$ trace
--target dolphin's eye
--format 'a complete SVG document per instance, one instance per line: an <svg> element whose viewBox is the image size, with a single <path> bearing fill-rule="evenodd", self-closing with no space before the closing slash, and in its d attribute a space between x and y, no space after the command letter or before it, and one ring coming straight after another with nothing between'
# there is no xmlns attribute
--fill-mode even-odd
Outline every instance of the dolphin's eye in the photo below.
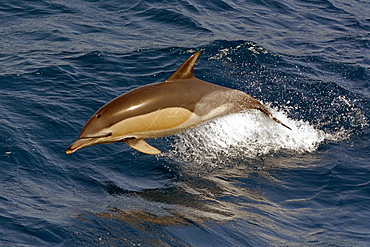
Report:
<svg viewBox="0 0 370 247"><path fill-rule="evenodd" d="M102 116L99 114L95 116L97 117L95 118L100 118Z"/></svg>

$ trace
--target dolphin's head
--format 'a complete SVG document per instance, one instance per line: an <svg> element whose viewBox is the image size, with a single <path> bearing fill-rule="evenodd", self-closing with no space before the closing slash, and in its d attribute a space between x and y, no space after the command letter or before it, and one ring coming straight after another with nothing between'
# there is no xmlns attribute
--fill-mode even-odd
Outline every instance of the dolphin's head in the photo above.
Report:
<svg viewBox="0 0 370 247"><path fill-rule="evenodd" d="M70 154L82 148L94 145L107 143L111 143L116 142L122 140L122 138L118 140L116 135L114 135L114 130L110 128L114 123L114 119L109 113L105 111L104 107L100 109L91 117L82 130L78 138L74 143L70 145L66 151L66 154Z"/></svg>
<svg viewBox="0 0 370 247"><path fill-rule="evenodd" d="M88 121L82 130L77 140L67 148L66 154L70 154L82 148L94 145L125 141L125 139L136 138L137 136L132 133L137 132L138 126L144 126L149 123L147 119L138 120L135 117L143 115L159 109L163 106L160 104L156 104L163 96L153 93L159 91L155 89L160 84L151 84L130 91L112 100L98 110Z"/></svg>

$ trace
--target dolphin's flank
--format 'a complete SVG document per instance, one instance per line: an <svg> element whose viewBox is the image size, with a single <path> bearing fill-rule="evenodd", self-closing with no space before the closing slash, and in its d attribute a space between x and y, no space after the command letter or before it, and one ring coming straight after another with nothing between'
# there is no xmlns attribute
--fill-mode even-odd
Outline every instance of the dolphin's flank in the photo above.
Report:
<svg viewBox="0 0 370 247"><path fill-rule="evenodd" d="M197 79L193 74L193 68L201 52L197 52L187 59L170 78L163 82L151 84L134 89L114 99L102 107L91 117L82 130L77 140L67 148L66 153L69 154L88 146L107 143L124 142L134 149L147 154L159 154L161 151L149 145L145 140L172 135L211 119L228 114L239 112L248 109L256 109L262 112L278 123L289 129L290 128L272 116L270 112L258 101L251 96L241 91L220 86Z"/></svg>

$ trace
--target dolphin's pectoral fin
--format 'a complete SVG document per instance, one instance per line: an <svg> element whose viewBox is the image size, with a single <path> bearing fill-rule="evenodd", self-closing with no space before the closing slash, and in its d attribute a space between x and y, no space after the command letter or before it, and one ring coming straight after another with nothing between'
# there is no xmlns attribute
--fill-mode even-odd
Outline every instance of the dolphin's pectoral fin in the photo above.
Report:
<svg viewBox="0 0 370 247"><path fill-rule="evenodd" d="M141 139L133 138L127 138L129 139L124 139L123 141L132 148L143 153L154 155L156 154L160 154L161 152L161 151L148 144L145 140Z"/></svg>

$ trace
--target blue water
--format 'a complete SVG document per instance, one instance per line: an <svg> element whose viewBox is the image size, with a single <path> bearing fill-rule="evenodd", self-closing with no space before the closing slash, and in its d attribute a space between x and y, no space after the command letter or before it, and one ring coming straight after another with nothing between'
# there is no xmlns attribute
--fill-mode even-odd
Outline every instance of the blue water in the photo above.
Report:
<svg viewBox="0 0 370 247"><path fill-rule="evenodd" d="M2 116L0 120L0 166L0 246L368 246L370 241L370 21L369 0L354 0L208 1L186 0L165 1L49 0L18 1L10 0L0 2L0 100ZM217 84L245 91L261 101L282 121L294 130L289 131L254 111L226 116L174 136L153 140L149 143L164 153L156 156L142 154L121 143L93 146L67 156L64 151L76 138L89 117L106 102L136 87L167 79L187 57L195 51L203 51L194 71L198 78Z"/></svg>

